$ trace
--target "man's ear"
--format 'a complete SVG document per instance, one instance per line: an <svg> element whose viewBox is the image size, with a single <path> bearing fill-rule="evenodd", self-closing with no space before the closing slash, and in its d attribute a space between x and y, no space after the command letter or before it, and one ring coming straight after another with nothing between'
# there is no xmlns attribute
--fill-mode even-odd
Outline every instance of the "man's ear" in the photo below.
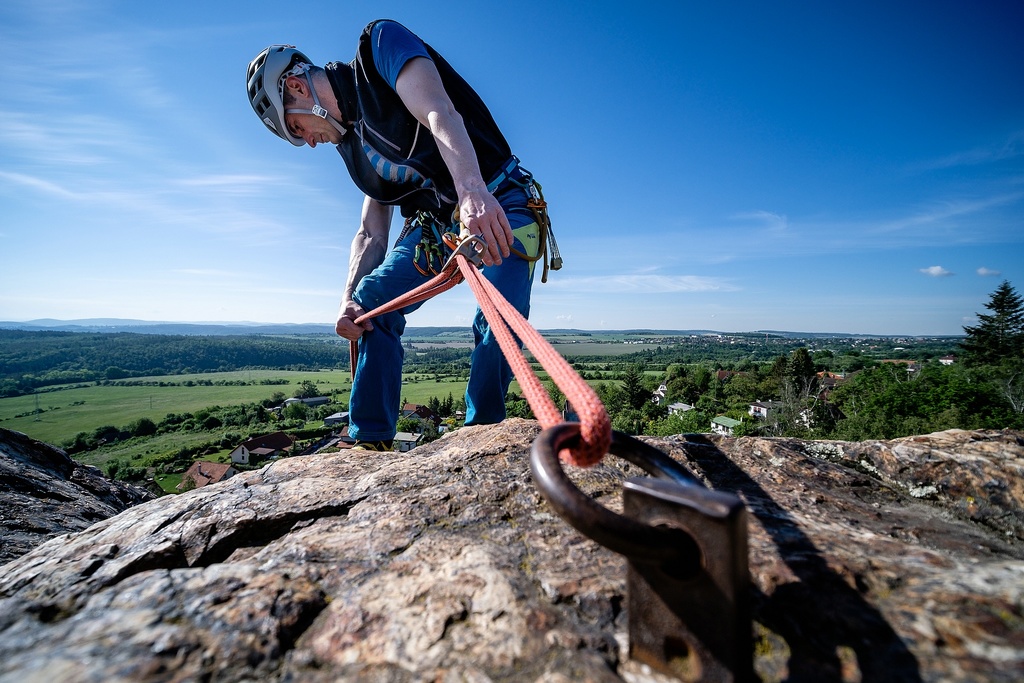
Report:
<svg viewBox="0 0 1024 683"><path fill-rule="evenodd" d="M288 76L285 80L285 91L296 97L306 98L309 97L309 93L308 84L305 78L300 78L296 76Z"/></svg>

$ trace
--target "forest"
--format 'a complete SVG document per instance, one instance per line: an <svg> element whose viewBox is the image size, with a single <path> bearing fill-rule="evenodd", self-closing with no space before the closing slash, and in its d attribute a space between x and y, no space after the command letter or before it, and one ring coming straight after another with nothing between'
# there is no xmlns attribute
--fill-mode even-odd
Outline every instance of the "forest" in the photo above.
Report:
<svg viewBox="0 0 1024 683"><path fill-rule="evenodd" d="M168 335L127 333L94 333L0 330L0 397L23 395L50 386L141 377L251 369L311 370L348 365L349 359L348 343L334 336L320 335L304 335L291 337L262 335L232 336Z"/></svg>

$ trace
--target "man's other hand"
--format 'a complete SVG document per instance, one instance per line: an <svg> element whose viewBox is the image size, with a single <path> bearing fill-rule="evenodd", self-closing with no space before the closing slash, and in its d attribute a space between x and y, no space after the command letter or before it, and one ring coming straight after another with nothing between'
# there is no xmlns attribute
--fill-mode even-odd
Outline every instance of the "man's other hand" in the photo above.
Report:
<svg viewBox="0 0 1024 683"><path fill-rule="evenodd" d="M365 331L373 331L373 325L369 320L357 325L354 321L366 312L359 305L354 302L348 302L341 307L336 324L335 330L338 335L351 341L357 341Z"/></svg>

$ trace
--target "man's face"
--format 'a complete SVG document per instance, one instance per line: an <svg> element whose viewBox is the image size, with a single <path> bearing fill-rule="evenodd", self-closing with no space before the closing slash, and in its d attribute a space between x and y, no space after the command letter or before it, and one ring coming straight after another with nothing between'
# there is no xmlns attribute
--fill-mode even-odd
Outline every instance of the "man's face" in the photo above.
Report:
<svg viewBox="0 0 1024 683"><path fill-rule="evenodd" d="M301 114L291 113L284 116L286 126L293 136L302 138L310 147L314 147L318 144L323 143L340 144L342 135L326 120L312 114ZM306 103L300 103L298 107L304 107Z"/></svg>

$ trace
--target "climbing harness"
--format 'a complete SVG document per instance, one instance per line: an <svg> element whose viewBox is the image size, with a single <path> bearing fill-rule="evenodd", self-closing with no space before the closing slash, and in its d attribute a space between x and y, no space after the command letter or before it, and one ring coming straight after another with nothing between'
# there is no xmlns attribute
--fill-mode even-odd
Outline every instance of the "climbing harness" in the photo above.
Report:
<svg viewBox="0 0 1024 683"><path fill-rule="evenodd" d="M530 172L519 165L519 160L514 154L487 186L489 191L493 193L506 182L519 187L527 194L527 208L533 216L538 228L538 254L531 256L510 246L511 253L528 262L544 261L541 282L546 284L549 270L559 271L563 264L551 224L541 185ZM452 213L452 225L461 225L458 205Z"/></svg>
<svg viewBox="0 0 1024 683"><path fill-rule="evenodd" d="M611 429L609 417L596 393L482 274L485 241L463 229L461 235L445 231L439 239L452 253L430 281L356 319L355 324L427 299L467 281L535 416L543 427L531 449L531 472L538 489L557 514L579 531L628 560L627 580L630 656L664 674L690 681L733 683L753 679L746 514L742 501L734 494L706 489L685 467L652 446ZM613 513L583 494L564 473L561 463L586 467L596 464L609 452L634 464L655 477L632 477L623 484L623 515ZM567 398L581 421L567 424L517 343L527 347ZM353 375L358 345L351 341ZM542 196L535 210L547 213ZM556 248L551 250L552 260L561 261ZM432 261L428 259L424 270L431 272Z"/></svg>

